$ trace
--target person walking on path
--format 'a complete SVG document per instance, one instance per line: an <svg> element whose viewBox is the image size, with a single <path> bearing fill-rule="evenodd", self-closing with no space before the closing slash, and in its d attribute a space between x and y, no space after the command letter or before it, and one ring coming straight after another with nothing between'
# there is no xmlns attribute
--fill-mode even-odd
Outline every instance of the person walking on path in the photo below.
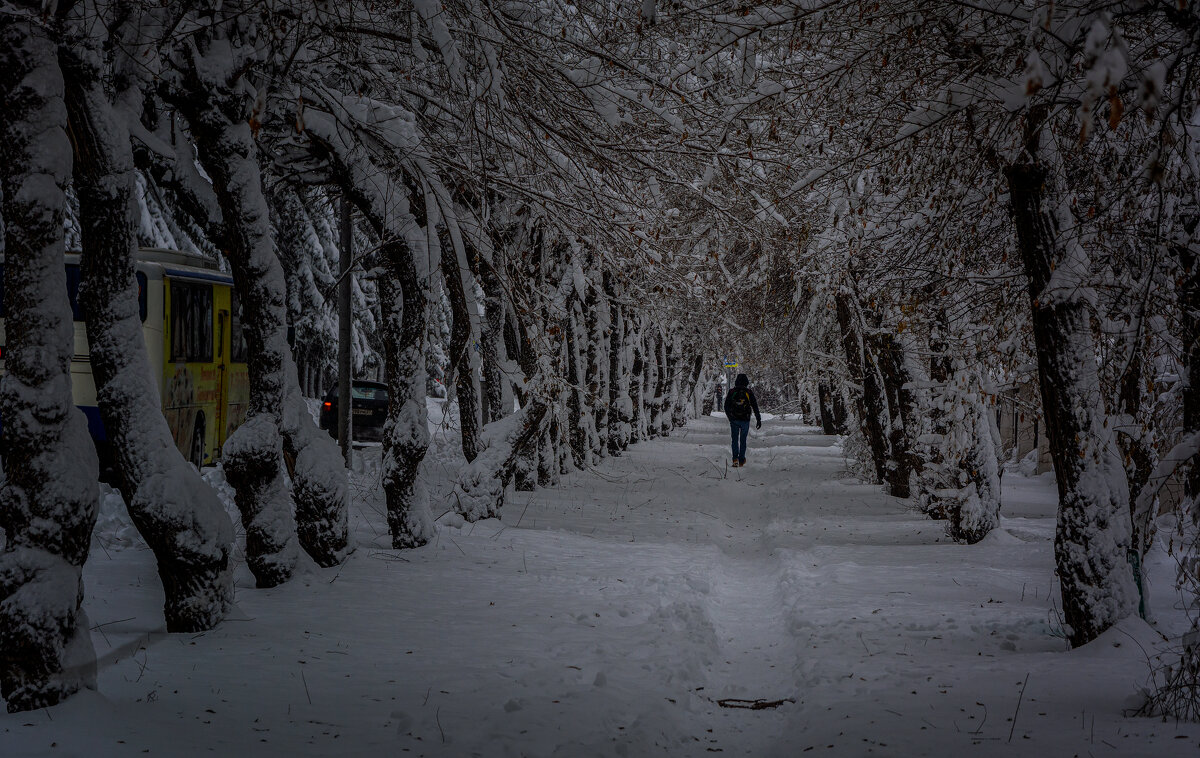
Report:
<svg viewBox="0 0 1200 758"><path fill-rule="evenodd" d="M745 466L746 461L746 446L752 412L756 420L756 429L761 429L762 422L755 395L749 387L748 377L744 374L738 374L734 386L727 394L724 403L724 411L730 423L731 431L733 467Z"/></svg>

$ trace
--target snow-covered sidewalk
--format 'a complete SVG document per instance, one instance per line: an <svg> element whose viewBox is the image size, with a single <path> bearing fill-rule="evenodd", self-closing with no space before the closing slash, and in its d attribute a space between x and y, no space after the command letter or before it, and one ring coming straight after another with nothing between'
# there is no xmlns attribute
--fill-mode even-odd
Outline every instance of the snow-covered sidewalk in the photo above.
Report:
<svg viewBox="0 0 1200 758"><path fill-rule="evenodd" d="M1200 728L1121 716L1146 678L1148 653L1160 637L1141 621L1128 621L1083 650L1069 652L1057 631L1052 577L1053 481L1005 476L1005 525L976 547L949 543L938 525L846 474L836 441L794 421L771 419L751 439L747 468L729 469L725 420L711 417L566 479L561 487L517 494L500 520L460 525L445 517L435 543L413 552L391 551L368 476L358 483L356 553L340 569L308 569L289 585L259 592L241 568L237 616L206 635L166 636L159 631L157 579L147 550L96 550L87 569L87 604L102 665L99 693L86 693L51 711L0 716L0 756L215 755L647 756L654 755L940 755L1196 755ZM1173 613L1170 565L1151 564L1160 616ZM730 698L784 702L761 710L721 707Z"/></svg>

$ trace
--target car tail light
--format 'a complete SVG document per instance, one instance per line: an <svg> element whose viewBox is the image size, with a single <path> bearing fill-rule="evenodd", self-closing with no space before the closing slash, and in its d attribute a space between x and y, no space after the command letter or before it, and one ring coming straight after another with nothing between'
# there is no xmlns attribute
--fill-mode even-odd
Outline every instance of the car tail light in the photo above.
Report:
<svg viewBox="0 0 1200 758"><path fill-rule="evenodd" d="M332 405L331 401L326 401L323 403L323 407L327 409L331 409Z"/></svg>

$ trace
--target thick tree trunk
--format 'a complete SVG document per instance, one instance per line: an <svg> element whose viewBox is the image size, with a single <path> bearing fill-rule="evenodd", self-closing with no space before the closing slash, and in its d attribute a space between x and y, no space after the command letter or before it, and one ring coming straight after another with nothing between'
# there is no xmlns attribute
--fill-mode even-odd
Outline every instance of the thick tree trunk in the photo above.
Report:
<svg viewBox="0 0 1200 758"><path fill-rule="evenodd" d="M382 244L381 255L386 271L382 278L383 336L389 391L388 416L384 432L383 486L393 547L399 549L424 545L434 533L433 522L428 507L428 496L419 480L418 471L429 445L425 388L425 354L423 338L426 333L428 308L425 290L415 263L413 251L401 240L389 239Z"/></svg>
<svg viewBox="0 0 1200 758"><path fill-rule="evenodd" d="M653 327L645 339L645 353L646 379L643 391L643 395L646 407L644 438L653 439L659 435L661 424L661 412L663 395L662 384L664 369L661 348L661 334L659 328Z"/></svg>
<svg viewBox="0 0 1200 758"><path fill-rule="evenodd" d="M1140 560L1150 546L1153 536L1153 522L1148 513L1138 513L1137 505L1141 491L1147 485L1155 467L1154 452L1147 440L1148 434L1139 422L1142 416L1142 387L1145 381L1142 345L1134 343L1132 353L1120 381L1119 412L1125 417L1123 433L1118 435L1125 461L1130 491L1130 511L1132 531L1131 543Z"/></svg>
<svg viewBox="0 0 1200 758"><path fill-rule="evenodd" d="M485 313L480 336L482 373L485 388L481 398L483 406L487 411L483 419L484 424L493 422L512 412L511 405L505 409L506 386L508 379L501 367L506 361L504 338L505 302L501 282L490 264L484 262L479 267L479 280L485 296L484 305Z"/></svg>
<svg viewBox="0 0 1200 758"><path fill-rule="evenodd" d="M515 307L509 312L508 325L505 331L505 339L509 356L515 356L522 373L516 392L522 408L531 402L530 389L530 382L537 373L537 356L533 345L529 337L530 330L525 316ZM537 488L540 463L540 449L544 434L538 433L533 444L528 445L523 448L515 465L514 483L517 491L531 491Z"/></svg>
<svg viewBox="0 0 1200 758"><path fill-rule="evenodd" d="M818 385L818 398L822 430L825 435L834 435L839 434L834 420L833 399L834 395L827 383L821 382Z"/></svg>
<svg viewBox="0 0 1200 758"><path fill-rule="evenodd" d="M624 311L617 300L615 276L610 272L606 271L603 276L603 286L609 305L609 378L607 441L609 455L618 457L628 445L629 381L624 358L626 349L625 334L626 328Z"/></svg>
<svg viewBox="0 0 1200 758"><path fill-rule="evenodd" d="M1142 387L1145 380L1144 371L1143 350L1139 334L1135 336L1131 354L1119 384L1118 411L1119 415L1117 439L1121 446L1129 489L1129 503L1131 530L1131 556L1135 582L1139 591L1139 613L1143 619L1147 617L1147 609L1143 568L1145 555L1153 543L1155 531L1151 508L1139 507L1141 493L1148 486L1157 462L1155 452L1149 443L1153 419L1146 418L1142 411Z"/></svg>
<svg viewBox="0 0 1200 758"><path fill-rule="evenodd" d="M646 363L644 349L645 342L640 323L629 335L632 348L631 370L629 380L629 395L631 402L631 431L629 444L633 444L645 437L646 418L644 394L643 390L646 382Z"/></svg>
<svg viewBox="0 0 1200 758"><path fill-rule="evenodd" d="M464 279L470 272L463 270L453 245L442 244L442 263L443 279L451 306L452 320L451 326L450 361L447 371L447 390L454 386L459 409L462 450L467 461L472 462L478 454L480 431L478 388L471 368L472 364L468 352L471 348L472 329L470 312Z"/></svg>
<svg viewBox="0 0 1200 758"><path fill-rule="evenodd" d="M98 460L83 417L72 401L70 364L74 351L71 312L65 296L64 240L65 190L72 174L63 84L54 43L40 24L11 9L0 15L0 129L0 216L4 221L5 287L5 375L0 383L4 428L0 443L5 479L0 488L0 529L7 535L0 557L0 690L9 713L53 706L83 687L95 687L95 659L83 599L82 571L96 519Z"/></svg>
<svg viewBox="0 0 1200 758"><path fill-rule="evenodd" d="M510 360L515 360L522 370L523 376L517 377L519 386L514 387L514 395L522 405L525 401L526 383L530 377L526 368L526 361L533 356L526 355L526 341L522 336L524 330L522 320L509 302L509 309L505 318L504 333L504 339L506 354Z"/></svg>
<svg viewBox="0 0 1200 758"><path fill-rule="evenodd" d="M137 247L137 213L135 172L127 128L115 115L101 85L102 60L98 51L64 47L59 51L67 83L69 123L75 152L74 175L82 237L80 307L85 312L91 365L105 429L114 449L131 519L155 556L165 595L164 615L169 632L197 632L211 629L225 616L234 596L230 554L234 538L233 526L217 495L179 453L164 418L146 348L139 312L134 260Z"/></svg>
<svg viewBox="0 0 1200 758"><path fill-rule="evenodd" d="M570 416L570 402L571 394L574 390L568 386L561 390L555 400L554 412L556 421L554 441L554 448L557 464L557 471L560 476L566 476L574 470L573 462L572 439L574 428L571 423ZM564 339L561 348L556 352L557 365L561 366L563 374L569 377L569 357L567 340Z"/></svg>
<svg viewBox="0 0 1200 758"><path fill-rule="evenodd" d="M609 345L611 329L607 322L609 310L600 298L597 287L591 286L584 304L588 331L587 352L587 385L589 401L592 407L592 420L593 430L591 436L592 452L595 459L606 457L608 453L607 437L608 417L610 413L609 396L610 378Z"/></svg>
<svg viewBox="0 0 1200 758"><path fill-rule="evenodd" d="M950 519L952 503L945 494L957 486L953 462L947 460L950 430L948 416L954 393L949 385L953 368L950 357L949 334L950 328L945 306L940 303L935 305L929 340L930 354L929 375L931 386L928 397L929 407L926 414L926 422L933 441L923 447L924 460L917 483L917 507L933 519ZM929 297L936 297L931 291Z"/></svg>
<svg viewBox="0 0 1200 758"><path fill-rule="evenodd" d="M686 424L688 420L695 411L695 398L698 385L703 369L704 362L702 353L697 353L692 360L690 368L683 384L679 400L675 405L674 426L680 427Z"/></svg>
<svg viewBox="0 0 1200 758"><path fill-rule="evenodd" d="M554 413L548 413L549 422L545 424L538 438L537 451L538 455L537 462L537 485L543 487L550 486L556 482L558 475L555 448L555 441L557 429L557 421Z"/></svg>
<svg viewBox="0 0 1200 758"><path fill-rule="evenodd" d="M273 587L291 578L297 559L296 523L282 465L283 444L280 430L286 375L285 285L282 269L272 245L268 210L251 128L242 118L240 97L217 100L234 79L228 68L233 61L220 59L219 46L202 59L214 65L197 62L199 70L190 72L186 91L177 93L177 104L191 126L201 164L212 179L224 221L221 246L230 265L243 311L243 329L249 356L249 407L247 421L226 441L223 454L226 477L233 487L245 530L247 563L259 587ZM236 111L226 115L222 104Z"/></svg>
<svg viewBox="0 0 1200 758"><path fill-rule="evenodd" d="M297 359L306 364L303 354L298 359L284 339L285 347L277 357L283 372L281 385L283 396L272 408L278 419L278 430L283 456L292 480L291 497L294 501L294 517L300 546L323 568L340 563L349 550L348 529L348 508L349 494L344 466L338 460L328 456L328 436L318 428L304 402L305 394L321 396L320 377L307 365L302 370L296 365ZM210 204L195 188L201 180L195 167L189 139L179 139L180 149L176 165L168 170L159 160L150 163L157 177L177 193L185 196L189 211L213 241L222 245L230 232L224 224L224 214L214 186ZM267 235L270 242L270 256L276 259L263 270L282 270L267 212ZM233 439L234 449L227 442L223 454L226 471L237 465L230 457L242 440ZM267 199L262 186L250 186L265 204ZM287 324L286 306L279 306L282 310L277 322ZM195 184L176 177L196 173ZM250 312L243 298L243 322ZM261 237L265 234L260 228L251 235ZM250 196L249 205L258 206L257 200ZM254 374L254 359L251 355L250 373ZM213 111L219 119L219 106L212 106ZM270 515L258 519L266 524ZM194 104L202 109L212 105ZM238 479L236 470L230 484Z"/></svg>
<svg viewBox="0 0 1200 758"><path fill-rule="evenodd" d="M582 316L580 304L577 298L572 298L569 305L569 313L564 322L566 337L568 392L567 403L570 447L574 466L578 469L587 468L590 464L590 447L588 437L586 416L590 413L585 396L583 363L586 350L581 344Z"/></svg>
<svg viewBox="0 0 1200 758"><path fill-rule="evenodd" d="M673 333L669 338L664 336L662 343L663 365L664 371L662 383L663 391L663 398L660 416L660 431L663 436L668 436L675 425L675 416L676 404L680 402L679 395L680 388L679 367L679 347L677 338Z"/></svg>
<svg viewBox="0 0 1200 758"><path fill-rule="evenodd" d="M1083 283L1072 279L1087 269L1076 243L1063 238L1049 204L1054 196L1051 175L1036 159L1036 135L1022 159L1006 169L1019 250L1028 280L1043 407L1059 493L1059 508L1055 542L1056 569L1060 580L1064 617L1073 647L1087 643L1137 609L1138 595L1126 557L1131 544L1126 475L1099 399L1101 394L1088 306L1079 291Z"/></svg>
<svg viewBox="0 0 1200 758"><path fill-rule="evenodd" d="M886 416L885 397L874 363L870 361L855 316L855 310L848 293L839 293L836 297L836 310L850 378L856 386L853 392L859 423L870 453L877 481L883 483L887 481L887 465L889 457L888 438L885 423Z"/></svg>
<svg viewBox="0 0 1200 758"><path fill-rule="evenodd" d="M832 400L832 411L834 428L837 434L844 435L848 433L848 413L846 400L844 392L840 390L833 393Z"/></svg>
<svg viewBox="0 0 1200 758"><path fill-rule="evenodd" d="M489 425L484 434L485 445L476 459L458 474L454 491L457 512L469 521L498 517L504 501L505 482L511 479L517 460L529 446L535 445L549 406L535 394L521 410Z"/></svg>
<svg viewBox="0 0 1200 758"><path fill-rule="evenodd" d="M346 469L340 464L344 460L337 443L316 425L301 392L296 368L289 354L284 354L284 365L286 377L281 422L283 448L293 462L292 478L297 534L300 545L316 564L326 568L339 564L351 550L348 525L349 490Z"/></svg>
<svg viewBox="0 0 1200 758"><path fill-rule="evenodd" d="M917 404L912 388L906 387L911 381L902 347L895 335L881 331L870 340L885 390L889 412L888 437L889 457L886 470L886 476L890 494L904 499L910 496L910 480L919 470L919 462L913 450L919 431L917 427Z"/></svg>
<svg viewBox="0 0 1200 758"><path fill-rule="evenodd" d="M999 526L1000 497L999 436L994 423L994 416L983 398L981 376L961 363L951 388L947 389L943 397L956 407L950 415L957 421L948 431L950 439L946 448L948 455L942 471L936 502L950 520L948 531L953 539L971 544L979 542L993 529Z"/></svg>
<svg viewBox="0 0 1200 758"><path fill-rule="evenodd" d="M521 456L516 463L514 473L514 485L516 490L526 492L534 491L537 487L538 453L541 436L539 434L534 443L523 450Z"/></svg>

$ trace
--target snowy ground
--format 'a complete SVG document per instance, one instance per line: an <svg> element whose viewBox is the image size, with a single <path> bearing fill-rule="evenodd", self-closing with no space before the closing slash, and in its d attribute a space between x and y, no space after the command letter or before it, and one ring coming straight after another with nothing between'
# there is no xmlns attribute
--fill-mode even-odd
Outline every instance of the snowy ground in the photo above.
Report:
<svg viewBox="0 0 1200 758"><path fill-rule="evenodd" d="M794 421L774 419L752 436L747 469L727 469L727 424L712 417L568 479L561 487L516 496L501 520L459 526L444 516L436 542L415 552L389 550L371 450L356 478L355 527L359 548L344 566L326 571L309 566L288 586L259 592L241 566L236 616L208 634L167 636L161 632L157 581L150 555L113 515L105 517L87 573L87 604L101 661L100 688L47 711L0 716L0 756L251 755L610 756L778 755L1195 756L1200 745L1200 726L1123 717L1147 675L1147 656L1162 637L1142 621L1127 622L1083 650L1068 652L1057 629L1052 575L1053 481L1005 476L1005 525L977 547L947 543L938 524L906 511L903 503L847 477L836 441ZM1161 629L1180 632L1167 558L1159 554L1150 568ZM720 707L723 698L786 700L777 709L751 710ZM446 454L426 467L432 481L454 468Z"/></svg>

